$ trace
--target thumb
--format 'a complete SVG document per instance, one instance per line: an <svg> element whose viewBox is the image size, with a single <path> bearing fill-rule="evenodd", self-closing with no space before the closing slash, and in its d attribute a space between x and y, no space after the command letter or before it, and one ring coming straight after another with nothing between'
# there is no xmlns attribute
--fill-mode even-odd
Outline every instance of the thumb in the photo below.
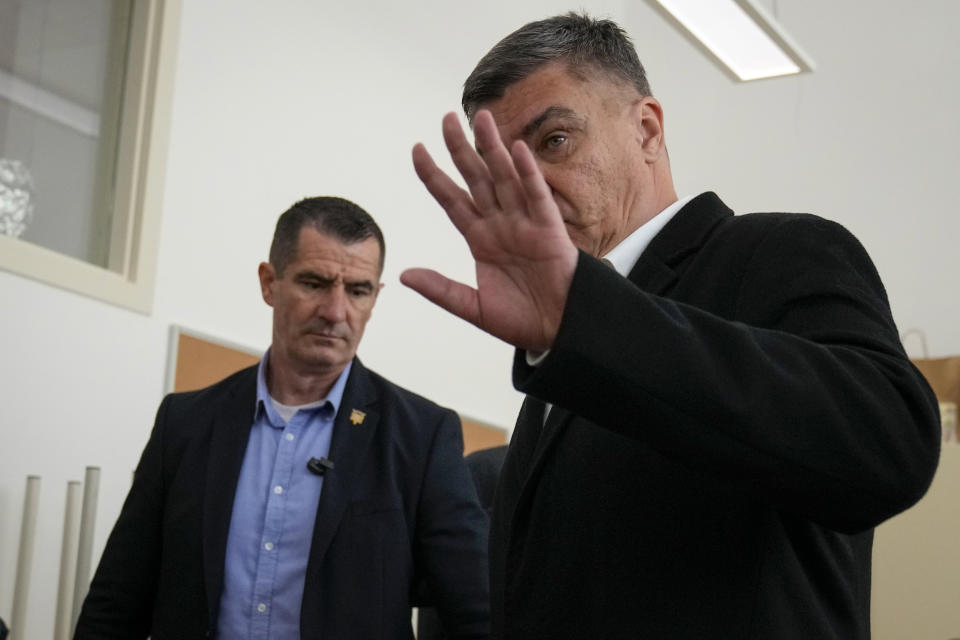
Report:
<svg viewBox="0 0 960 640"><path fill-rule="evenodd" d="M480 325L480 309L477 291L471 287L448 278L432 270L420 268L412 268L402 272L400 277L401 283L419 293L430 301L451 313L482 329Z"/></svg>

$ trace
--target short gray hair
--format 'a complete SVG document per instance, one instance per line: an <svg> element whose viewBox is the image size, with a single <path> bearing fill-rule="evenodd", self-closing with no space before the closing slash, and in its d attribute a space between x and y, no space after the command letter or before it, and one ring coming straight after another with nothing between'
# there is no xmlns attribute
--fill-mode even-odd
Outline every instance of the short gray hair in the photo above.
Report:
<svg viewBox="0 0 960 640"><path fill-rule="evenodd" d="M569 13L529 23L507 36L493 47L479 62L464 84L462 104L466 116L471 122L479 107L485 103L501 98L509 86L527 77L544 64L564 61L572 72L585 75L589 69L605 72L630 84L643 96L652 96L644 68L640 61L630 38L622 28L611 20L590 18L587 14Z"/></svg>

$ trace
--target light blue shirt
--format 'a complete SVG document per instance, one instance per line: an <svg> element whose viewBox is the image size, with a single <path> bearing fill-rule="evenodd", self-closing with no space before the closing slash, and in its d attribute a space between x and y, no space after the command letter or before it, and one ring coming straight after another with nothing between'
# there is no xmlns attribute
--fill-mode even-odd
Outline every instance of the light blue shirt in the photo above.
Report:
<svg viewBox="0 0 960 640"><path fill-rule="evenodd" d="M328 457L334 421L352 365L348 365L334 384L324 403L297 411L286 423L277 411L269 395L265 377L269 351L260 362L257 378L257 398L251 431L236 489L226 548L223 591L221 595L216 637L222 640L295 640L300 638L300 616L306 569L323 478L310 472L306 467L310 458Z"/></svg>

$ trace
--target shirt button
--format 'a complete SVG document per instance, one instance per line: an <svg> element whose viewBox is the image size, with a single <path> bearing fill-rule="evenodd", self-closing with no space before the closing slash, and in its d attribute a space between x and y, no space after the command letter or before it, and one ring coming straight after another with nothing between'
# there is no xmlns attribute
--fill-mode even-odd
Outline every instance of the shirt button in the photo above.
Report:
<svg viewBox="0 0 960 640"><path fill-rule="evenodd" d="M259 613L263 613L266 611L267 607L264 603L259 603L257 606L257 610Z"/></svg>
<svg viewBox="0 0 960 640"><path fill-rule="evenodd" d="M283 487L279 485L276 485L273 490L275 494L281 494L283 491Z"/></svg>
<svg viewBox="0 0 960 640"><path fill-rule="evenodd" d="M268 551L269 551L273 550L274 546L275 545L271 542L267 542L264 544L264 548Z"/></svg>
<svg viewBox="0 0 960 640"><path fill-rule="evenodd" d="M294 434L290 433L286 433L288 434L285 434L285 439L288 441L293 441L295 437Z"/></svg>

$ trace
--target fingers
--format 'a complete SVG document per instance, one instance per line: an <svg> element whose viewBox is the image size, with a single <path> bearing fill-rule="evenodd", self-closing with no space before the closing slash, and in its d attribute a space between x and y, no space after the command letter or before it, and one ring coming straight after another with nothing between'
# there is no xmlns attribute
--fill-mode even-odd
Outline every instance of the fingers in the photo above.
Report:
<svg viewBox="0 0 960 640"><path fill-rule="evenodd" d="M412 155L415 171L429 192L446 212L451 221L460 232L464 233L466 225L476 214L469 194L460 187L436 165L429 153L423 145L419 143L413 147Z"/></svg>
<svg viewBox="0 0 960 640"><path fill-rule="evenodd" d="M529 215L537 222L555 222L561 220L559 212L550 187L546 182L528 146L522 141L515 141L511 149L511 158L517 172L519 181L523 189Z"/></svg>
<svg viewBox="0 0 960 640"><path fill-rule="evenodd" d="M476 149L470 144L456 115L451 113L444 117L443 124L444 139L455 165L465 180L474 200L476 208L481 214L499 211L507 214L522 212L526 206L523 189L510 154L502 142L496 123L488 110L480 110L474 118L474 132L476 140Z"/></svg>
<svg viewBox="0 0 960 640"><path fill-rule="evenodd" d="M434 271L427 269L415 268L408 269L401 273L400 280L406 286L416 291L435 304L455 315L480 328L480 314L479 299L476 290L466 285L454 281Z"/></svg>
<svg viewBox="0 0 960 640"><path fill-rule="evenodd" d="M560 218L550 188L546 183L532 153L523 142L515 142L511 151L505 147L495 121L488 110L480 110L473 121L477 150L470 144L456 114L448 113L443 120L443 136L454 163L466 182L470 193L461 188L438 168L425 148L418 144L413 151L413 160L417 174L437 201L446 211L457 228L463 233L467 225L478 217L495 213L532 215L542 222Z"/></svg>
<svg viewBox="0 0 960 640"><path fill-rule="evenodd" d="M474 131L478 148L483 154L483 159L493 181L494 190L501 209L505 214L523 212L526 207L526 201L514 161L501 139L496 123L489 111L480 110L474 118Z"/></svg>
<svg viewBox="0 0 960 640"><path fill-rule="evenodd" d="M455 166L463 177L473 197L476 207L481 212L496 210L499 205L490 174L483 160L467 139L456 114L449 113L443 118L442 127L444 140Z"/></svg>

